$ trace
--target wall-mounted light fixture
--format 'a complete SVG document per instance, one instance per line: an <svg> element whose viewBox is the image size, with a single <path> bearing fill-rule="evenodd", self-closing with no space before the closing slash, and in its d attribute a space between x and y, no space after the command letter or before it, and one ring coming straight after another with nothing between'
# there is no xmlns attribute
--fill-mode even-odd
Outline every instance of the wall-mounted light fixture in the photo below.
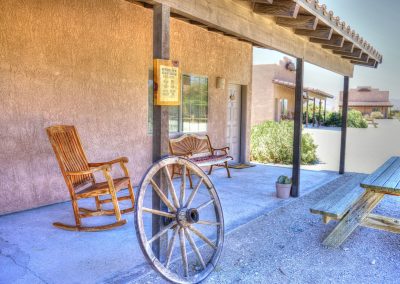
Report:
<svg viewBox="0 0 400 284"><path fill-rule="evenodd" d="M219 77L217 77L216 80L216 88L219 89L225 89L225 78Z"/></svg>

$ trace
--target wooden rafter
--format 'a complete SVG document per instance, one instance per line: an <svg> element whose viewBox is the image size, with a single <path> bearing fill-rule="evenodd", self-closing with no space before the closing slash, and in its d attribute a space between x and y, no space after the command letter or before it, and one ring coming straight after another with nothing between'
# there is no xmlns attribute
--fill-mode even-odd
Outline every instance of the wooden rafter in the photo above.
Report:
<svg viewBox="0 0 400 284"><path fill-rule="evenodd" d="M278 17L276 21L277 24L286 27L294 28L295 29L314 30L317 28L318 20L315 16L304 15L300 15L295 18L295 19L290 18Z"/></svg>
<svg viewBox="0 0 400 284"><path fill-rule="evenodd" d="M327 49L331 49L335 51L340 51L348 53L352 53L354 49L354 44L351 42L345 41L342 47L338 47L326 45L323 45L322 47Z"/></svg>
<svg viewBox="0 0 400 284"><path fill-rule="evenodd" d="M361 49L354 47L352 52L338 50L334 50L333 53L336 54L344 56L342 57L347 57L347 59L357 58L357 59L361 57L362 51Z"/></svg>
<svg viewBox="0 0 400 284"><path fill-rule="evenodd" d="M271 4L271 3L267 4L264 2L254 2L253 10L257 13L262 14L281 17L296 18L298 14L300 7L300 5L295 2L291 0L282 0L280 1L276 1Z"/></svg>
<svg viewBox="0 0 400 284"><path fill-rule="evenodd" d="M306 36L311 38L315 38L327 40L330 40L332 36L333 32L333 28L329 27L323 26L318 25L316 29L314 30L296 29L295 32L296 34Z"/></svg>
<svg viewBox="0 0 400 284"><path fill-rule="evenodd" d="M369 55L366 53L361 53L360 56L357 57L344 55L343 57L342 55L342 58L347 59L353 60L357 60L362 62L366 62L367 63L369 59Z"/></svg>
<svg viewBox="0 0 400 284"><path fill-rule="evenodd" d="M373 60L372 58L367 61L369 62L364 62L357 60L351 60L351 63L357 65L359 65L367 67L371 67L375 68L377 67L379 62L374 59Z"/></svg>
<svg viewBox="0 0 400 284"><path fill-rule="evenodd" d="M335 34L333 34L330 39L330 40L315 38L310 38L311 43L312 42L321 44L325 46L329 46L333 47L342 48L345 40L343 36Z"/></svg>

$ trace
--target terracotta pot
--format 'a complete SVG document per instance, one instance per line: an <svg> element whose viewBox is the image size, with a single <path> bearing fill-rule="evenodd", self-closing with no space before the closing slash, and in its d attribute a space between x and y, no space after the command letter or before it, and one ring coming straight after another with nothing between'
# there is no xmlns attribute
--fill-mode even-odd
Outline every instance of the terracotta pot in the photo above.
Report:
<svg viewBox="0 0 400 284"><path fill-rule="evenodd" d="M286 199L290 197L290 193L292 185L293 184L282 184L276 183L276 193L277 197L282 199Z"/></svg>

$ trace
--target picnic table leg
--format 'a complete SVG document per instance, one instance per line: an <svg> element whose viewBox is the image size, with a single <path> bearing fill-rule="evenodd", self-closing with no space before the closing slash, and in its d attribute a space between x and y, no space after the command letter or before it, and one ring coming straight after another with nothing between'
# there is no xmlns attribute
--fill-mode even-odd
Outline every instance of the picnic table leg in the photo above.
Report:
<svg viewBox="0 0 400 284"><path fill-rule="evenodd" d="M377 206L384 196L384 193L377 193L367 190L361 198L353 205L352 209L348 212L324 241L323 244L327 246L338 248L351 234L363 221L376 206Z"/></svg>

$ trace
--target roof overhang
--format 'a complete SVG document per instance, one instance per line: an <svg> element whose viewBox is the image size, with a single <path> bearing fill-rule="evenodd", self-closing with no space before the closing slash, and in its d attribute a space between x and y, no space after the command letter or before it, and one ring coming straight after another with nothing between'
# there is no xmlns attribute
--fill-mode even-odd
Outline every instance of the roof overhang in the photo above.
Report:
<svg viewBox="0 0 400 284"><path fill-rule="evenodd" d="M375 49L332 13L327 11L324 5L320 6L316 0L193 0L189 1L175 0L126 0L138 4L139 2L146 7L151 7L155 4L164 4L171 8L171 16L206 29L226 35L249 43L253 46L277 50L342 75L353 77L354 65L375 67L382 62L382 57Z"/></svg>
<svg viewBox="0 0 400 284"><path fill-rule="evenodd" d="M303 90L306 94L307 92L307 96L304 96L305 99L312 97L316 98L325 99L332 99L335 97L334 96L316 88L304 87ZM296 85L292 82L277 79L273 79L272 82L276 85L283 86L294 90Z"/></svg>

